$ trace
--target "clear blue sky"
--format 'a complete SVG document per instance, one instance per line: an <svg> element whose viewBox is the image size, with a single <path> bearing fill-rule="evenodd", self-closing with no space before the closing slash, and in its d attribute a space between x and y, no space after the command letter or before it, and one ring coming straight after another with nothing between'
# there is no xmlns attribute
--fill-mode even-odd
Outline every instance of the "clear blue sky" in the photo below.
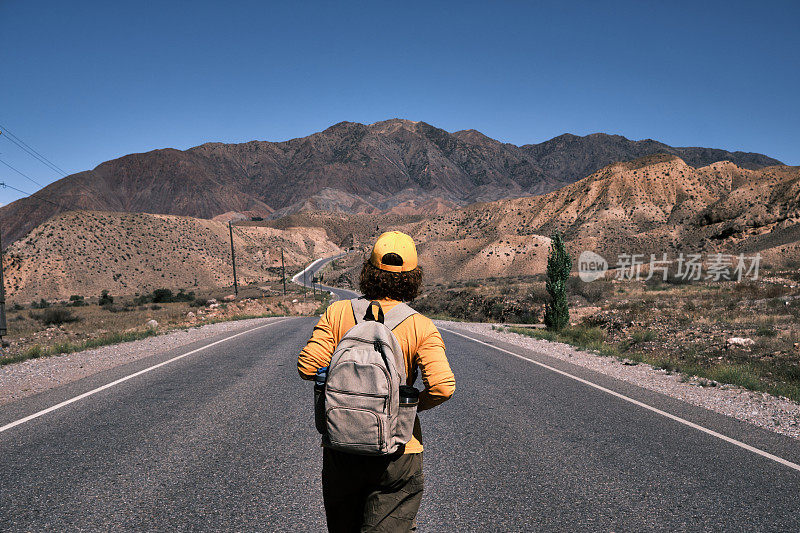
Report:
<svg viewBox="0 0 800 533"><path fill-rule="evenodd" d="M186 148L209 141L283 140L306 135L344 120L368 123L394 117L422 120L450 131L473 128L495 138L517 144L540 142L560 134L617 133L633 139L653 138L677 146L706 146L766 153L789 164L800 165L800 8L796 1L606 2L344 2L91 2L0 0L0 123L69 173L90 169L109 158L164 147ZM0 137L0 158L44 184L60 177ZM32 193L37 187L0 164L0 180ZM7 203L21 195L0 189L0 203Z"/></svg>

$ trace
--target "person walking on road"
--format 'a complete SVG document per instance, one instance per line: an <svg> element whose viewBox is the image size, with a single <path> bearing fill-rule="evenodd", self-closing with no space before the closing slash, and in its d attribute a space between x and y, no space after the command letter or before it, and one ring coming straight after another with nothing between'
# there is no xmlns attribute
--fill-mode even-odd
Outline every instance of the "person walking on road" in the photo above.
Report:
<svg viewBox="0 0 800 533"><path fill-rule="evenodd" d="M415 519L421 503L424 483L422 434L419 419L411 410L408 422L402 422L404 401L413 401L417 411L430 409L449 399L455 391L455 378L448 362L442 337L432 321L404 304L417 296L423 280L413 239L404 233L394 231L381 234L363 265L359 282L363 298L333 302L320 318L310 339L298 357L298 371L303 379L316 381L328 404L320 410L323 420L316 425L323 434L323 497L329 532L402 532L416 530ZM350 358L343 357L347 343L365 340L351 332L377 331L368 328L378 328L386 332L387 342L371 339L359 350L350 351ZM339 390L374 378L370 373L381 376L383 395ZM419 370L425 388L421 391L412 388ZM377 357L379 364L356 361L356 357ZM399 392L393 392L391 375L399 375ZM337 398L344 402L363 402L349 408L336 404ZM370 424L380 437L370 445ZM347 432L360 432L357 437L349 438Z"/></svg>

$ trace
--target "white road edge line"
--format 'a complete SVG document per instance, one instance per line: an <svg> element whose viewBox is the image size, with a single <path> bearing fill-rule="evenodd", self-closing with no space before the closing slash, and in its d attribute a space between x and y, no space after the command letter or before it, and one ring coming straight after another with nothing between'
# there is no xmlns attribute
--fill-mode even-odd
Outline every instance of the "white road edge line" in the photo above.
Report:
<svg viewBox="0 0 800 533"><path fill-rule="evenodd" d="M259 326L247 330L230 336L193 350L126 376L104 385L91 390L35 413L0 427L0 433L4 432L17 426L78 401L131 379L191 355L240 336L287 320L289 318L285 318Z"/></svg>
<svg viewBox="0 0 800 533"><path fill-rule="evenodd" d="M592 382L545 364L472 337L446 328L438 328L444 331L462 337L513 356L564 376L628 402L700 431L735 445L746 450L776 462L800 472L800 465L787 460L702 426L680 417L664 411Z"/></svg>

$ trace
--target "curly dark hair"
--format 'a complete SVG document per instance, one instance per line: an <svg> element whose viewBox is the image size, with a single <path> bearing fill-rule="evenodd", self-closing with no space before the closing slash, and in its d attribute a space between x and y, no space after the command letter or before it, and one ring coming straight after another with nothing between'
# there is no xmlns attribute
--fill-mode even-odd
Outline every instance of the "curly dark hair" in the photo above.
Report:
<svg viewBox="0 0 800 533"><path fill-rule="evenodd" d="M359 287L365 298L372 300L387 298L407 303L417 297L422 285L423 272L420 266L410 271L396 273L378 269L367 259L362 268L359 281Z"/></svg>

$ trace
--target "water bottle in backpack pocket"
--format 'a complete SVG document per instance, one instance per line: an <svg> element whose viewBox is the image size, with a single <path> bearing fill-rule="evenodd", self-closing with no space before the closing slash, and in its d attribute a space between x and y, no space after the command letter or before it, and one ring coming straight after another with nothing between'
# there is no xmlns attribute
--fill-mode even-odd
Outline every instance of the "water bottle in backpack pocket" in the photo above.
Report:
<svg viewBox="0 0 800 533"><path fill-rule="evenodd" d="M317 370L315 378L314 393L314 403L315 425L318 432L323 433L325 432L325 397L324 399L325 384L327 380L327 372L329 367L322 367Z"/></svg>
<svg viewBox="0 0 800 533"><path fill-rule="evenodd" d="M403 435L409 435L413 434L413 428L416 416L419 400L420 391L413 386L401 385L399 388L399 409L400 413L398 419L398 426L397 433Z"/></svg>

